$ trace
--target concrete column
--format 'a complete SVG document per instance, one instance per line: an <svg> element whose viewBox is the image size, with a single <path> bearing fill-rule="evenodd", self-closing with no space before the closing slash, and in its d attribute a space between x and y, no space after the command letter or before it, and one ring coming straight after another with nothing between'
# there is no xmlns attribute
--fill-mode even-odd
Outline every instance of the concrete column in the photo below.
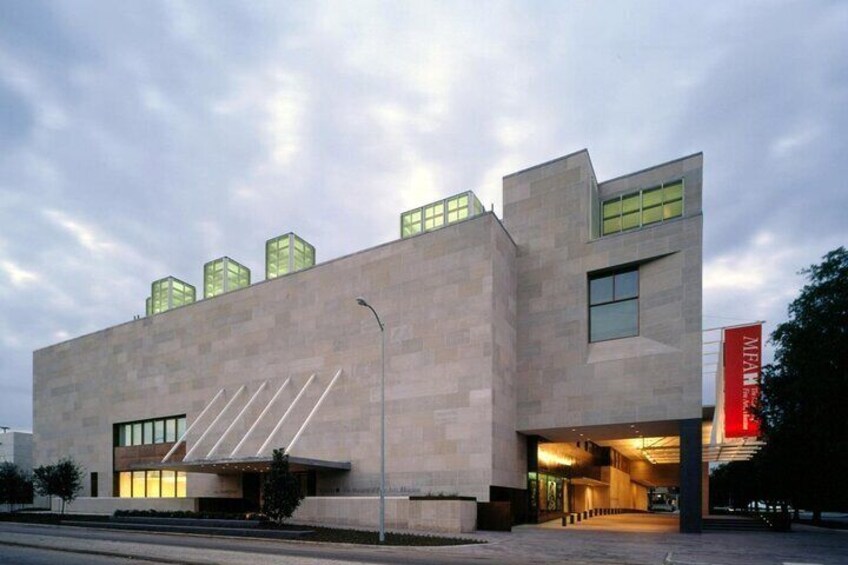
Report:
<svg viewBox="0 0 848 565"><path fill-rule="evenodd" d="M700 418L679 420L680 444L680 498L679 502L680 514L680 533L700 533L702 524L702 501L701 496L702 488L702 437L701 422Z"/></svg>

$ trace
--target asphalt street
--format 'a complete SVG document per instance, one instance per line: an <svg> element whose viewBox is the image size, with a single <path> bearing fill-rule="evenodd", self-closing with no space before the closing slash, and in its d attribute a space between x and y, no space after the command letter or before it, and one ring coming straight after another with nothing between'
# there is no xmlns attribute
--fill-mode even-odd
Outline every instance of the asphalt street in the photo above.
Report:
<svg viewBox="0 0 848 565"><path fill-rule="evenodd" d="M494 563L507 565L514 563L627 564L770 565L800 564L811 565L843 565L848 562L848 531L796 526L792 533L758 532L711 532L697 535L677 534L677 517L665 515L633 514L599 517L564 528L556 521L541 525L515 527L513 532L479 532L474 536L488 540L486 544L443 547L380 547L293 541L268 540L133 532L64 526L47 526L0 522L0 564L81 563L124 563L129 561L181 565L219 564L234 565L282 564L313 565L401 563L407 565Z"/></svg>

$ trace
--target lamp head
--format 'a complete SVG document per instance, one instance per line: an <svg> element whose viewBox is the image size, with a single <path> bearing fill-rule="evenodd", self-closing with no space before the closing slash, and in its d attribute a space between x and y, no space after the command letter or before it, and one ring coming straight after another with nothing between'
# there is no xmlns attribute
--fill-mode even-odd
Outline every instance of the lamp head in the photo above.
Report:
<svg viewBox="0 0 848 565"><path fill-rule="evenodd" d="M356 300L357 303L361 306L367 307L369 305L363 297L357 297Z"/></svg>

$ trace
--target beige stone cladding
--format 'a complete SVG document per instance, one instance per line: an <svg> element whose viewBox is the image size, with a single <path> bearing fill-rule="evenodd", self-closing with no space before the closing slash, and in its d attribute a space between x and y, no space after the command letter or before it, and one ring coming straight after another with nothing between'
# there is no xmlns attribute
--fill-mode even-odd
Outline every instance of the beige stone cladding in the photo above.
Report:
<svg viewBox="0 0 848 565"><path fill-rule="evenodd" d="M90 472L98 472L102 497L112 493L113 423L186 414L189 426L221 388L229 400L242 385L247 385L246 400L267 380L271 388L290 376L294 392L315 372L322 390L339 368L344 372L302 434L296 448L298 456L351 463L351 471L319 476L318 495L374 495L379 484L380 364L379 330L370 312L356 304L355 297L365 295L386 323L387 482L389 494L447 493L488 499L490 484L523 488L525 467L522 442L515 430L516 390L511 379L515 371L516 301L515 246L494 214L487 214L437 231L386 244L302 271L137 321L130 322L34 352L34 425L36 465L71 455ZM240 496L231 478L190 474L187 496ZM262 442L257 436L243 450L247 456ZM188 450L198 431L189 434Z"/></svg>
<svg viewBox="0 0 848 565"><path fill-rule="evenodd" d="M666 421L701 417L701 265L702 231L701 200L702 156L695 155L599 184L588 154L585 150L504 178L504 224L517 245L518 297L517 351L518 431L543 435L548 430L603 424ZM639 336L590 344L588 337L588 276L596 271L639 264ZM598 238L599 200L680 179L685 180L684 216L632 231Z"/></svg>

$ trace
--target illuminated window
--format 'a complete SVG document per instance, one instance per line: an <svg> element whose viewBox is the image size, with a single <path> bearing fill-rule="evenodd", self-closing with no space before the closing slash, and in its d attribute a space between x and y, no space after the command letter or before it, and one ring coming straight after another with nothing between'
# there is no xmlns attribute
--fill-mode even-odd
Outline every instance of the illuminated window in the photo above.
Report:
<svg viewBox="0 0 848 565"><path fill-rule="evenodd" d="M132 498L146 498L146 489L145 491L146 484L145 471L132 471Z"/></svg>
<svg viewBox="0 0 848 565"><path fill-rule="evenodd" d="M174 471L162 470L161 487L161 496L164 498L176 497L176 474Z"/></svg>
<svg viewBox="0 0 848 565"><path fill-rule="evenodd" d="M406 238L421 233L423 228L422 221L422 209L416 209L402 214L401 219L401 237Z"/></svg>
<svg viewBox="0 0 848 565"><path fill-rule="evenodd" d="M315 247L293 233L283 235L266 241L266 279L272 279L290 273L305 269L315 264Z"/></svg>
<svg viewBox="0 0 848 565"><path fill-rule="evenodd" d="M187 480L186 473L182 472L177 472L176 483L176 498L185 498L187 490Z"/></svg>
<svg viewBox="0 0 848 565"><path fill-rule="evenodd" d="M160 470L148 470L146 473L146 498L156 498L160 497Z"/></svg>
<svg viewBox="0 0 848 565"><path fill-rule="evenodd" d="M639 313L638 301L639 289L638 269L630 269L622 271L589 277L589 322L590 342L596 342L638 335L639 327L638 321Z"/></svg>
<svg viewBox="0 0 848 565"><path fill-rule="evenodd" d="M129 472L119 472L119 496L123 498L130 498L132 495L132 474Z"/></svg>
<svg viewBox="0 0 848 565"><path fill-rule="evenodd" d="M187 484L187 478L186 473L167 470L139 470L130 472L126 471L117 473L118 479L118 496L122 498L186 498Z"/></svg>
<svg viewBox="0 0 848 565"><path fill-rule="evenodd" d="M250 270L234 260L227 257L223 257L209 262L204 265L204 298L210 298L216 296L235 290L246 287L250 285Z"/></svg>
<svg viewBox="0 0 848 565"><path fill-rule="evenodd" d="M192 285L170 276L153 282L151 286L151 305L149 310L151 314L156 314L164 312L174 308L195 302L196 298L196 293L195 289Z"/></svg>
<svg viewBox="0 0 848 565"><path fill-rule="evenodd" d="M401 238L407 238L423 232L431 231L484 213L482 205L472 191L468 191L426 205L401 214Z"/></svg>
<svg viewBox="0 0 848 565"><path fill-rule="evenodd" d="M608 235L642 227L679 217L683 215L683 180L678 180L673 182L606 200L601 205L601 227L602 235Z"/></svg>

